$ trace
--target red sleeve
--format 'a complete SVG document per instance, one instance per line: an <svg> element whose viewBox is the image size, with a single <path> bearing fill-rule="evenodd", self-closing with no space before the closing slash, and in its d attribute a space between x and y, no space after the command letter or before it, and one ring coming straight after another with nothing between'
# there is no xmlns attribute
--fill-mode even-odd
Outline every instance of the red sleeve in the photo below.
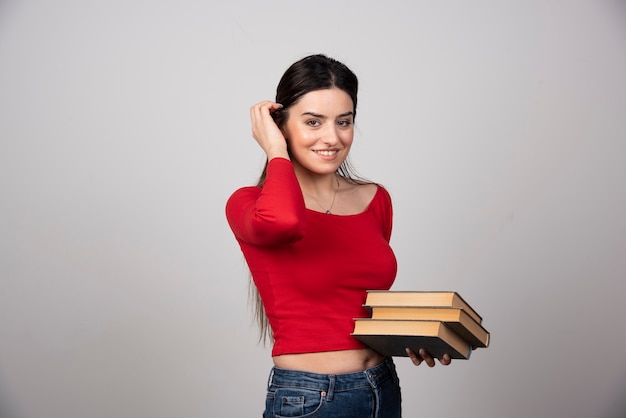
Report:
<svg viewBox="0 0 626 418"><path fill-rule="evenodd" d="M381 224L381 226L384 238L389 242L391 238L393 222L393 213L392 200L390 195L387 190L383 187L379 185L379 192L382 197L379 201L379 203L376 208L376 212Z"/></svg>
<svg viewBox="0 0 626 418"><path fill-rule="evenodd" d="M245 187L238 190L228 199L226 206L226 215L228 222L236 237L241 240L252 245L267 246L278 245L296 241L302 238L305 215L305 203L291 161L283 158L274 158L268 162L266 179L262 188L258 187Z"/></svg>

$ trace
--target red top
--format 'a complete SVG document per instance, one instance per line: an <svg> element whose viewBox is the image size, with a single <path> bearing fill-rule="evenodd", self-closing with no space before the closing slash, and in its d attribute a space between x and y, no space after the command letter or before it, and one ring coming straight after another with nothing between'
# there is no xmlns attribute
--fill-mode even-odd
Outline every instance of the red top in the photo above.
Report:
<svg viewBox="0 0 626 418"><path fill-rule="evenodd" d="M389 245L392 226L392 204L388 193L381 185L367 208L359 214L349 215L326 214L307 209L291 161L281 158L273 158L268 165L266 179L263 188L252 186L239 189L229 199L226 206L226 216L244 255L262 299L274 337L273 356L284 354L317 352L364 348L365 346L350 335L354 328L354 318L369 316L363 305L367 289L389 289L394 281L397 269L396 259Z"/></svg>

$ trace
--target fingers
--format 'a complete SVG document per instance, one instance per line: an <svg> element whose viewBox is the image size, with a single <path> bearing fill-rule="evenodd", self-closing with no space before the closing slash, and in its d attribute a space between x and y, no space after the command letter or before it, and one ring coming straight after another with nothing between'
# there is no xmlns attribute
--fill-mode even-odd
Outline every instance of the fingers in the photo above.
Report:
<svg viewBox="0 0 626 418"><path fill-rule="evenodd" d="M439 360L442 365L446 366L450 364L452 360L448 354L444 354L444 356Z"/></svg>
<svg viewBox="0 0 626 418"><path fill-rule="evenodd" d="M427 351L423 349L419 349L419 355L429 367L434 367L435 365L435 360L431 357L429 353L425 352Z"/></svg>
<svg viewBox="0 0 626 418"><path fill-rule="evenodd" d="M252 127L252 135L270 158L274 156L287 156L285 139L283 134L274 121L271 114L278 109L282 108L282 105L271 101L264 101L254 105L250 109L250 115Z"/></svg>
<svg viewBox="0 0 626 418"><path fill-rule="evenodd" d="M267 108L273 110L277 109L282 107L282 104L274 102L269 100L265 100L265 101L260 102L252 106L252 109L259 108Z"/></svg>
<svg viewBox="0 0 626 418"><path fill-rule="evenodd" d="M264 101L253 105L250 109L250 115L253 122L257 121L261 121L267 118L267 117L271 117L271 113L278 109L282 108L282 105L278 103L270 101Z"/></svg>
<svg viewBox="0 0 626 418"><path fill-rule="evenodd" d="M250 109L250 115L253 123L267 123L271 118L271 114L275 111L282 108L282 105L278 103L269 101L264 101L253 105Z"/></svg>
<svg viewBox="0 0 626 418"><path fill-rule="evenodd" d="M414 365L419 366L423 361L430 367L434 367L436 363L434 358L424 349L419 349L417 354L412 349L406 348L407 353ZM444 354L439 360L440 364L446 366L451 363L451 359L448 354Z"/></svg>
<svg viewBox="0 0 626 418"><path fill-rule="evenodd" d="M406 351L409 357L413 363L414 365L418 366L422 363L423 359L410 349L406 347Z"/></svg>

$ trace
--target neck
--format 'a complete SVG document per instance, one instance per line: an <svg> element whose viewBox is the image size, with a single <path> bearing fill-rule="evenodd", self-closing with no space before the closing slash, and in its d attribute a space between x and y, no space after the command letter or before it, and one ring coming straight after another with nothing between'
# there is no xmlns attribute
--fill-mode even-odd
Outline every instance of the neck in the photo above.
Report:
<svg viewBox="0 0 626 418"><path fill-rule="evenodd" d="M313 173L294 163L295 173L301 188L303 192L315 195L333 194L337 187L337 180L338 176L336 173L318 174Z"/></svg>
<svg viewBox="0 0 626 418"><path fill-rule="evenodd" d="M319 175L308 172L301 172L304 170L296 170L296 174L307 206L313 210L331 213L335 204L337 193L340 188L339 174L333 173Z"/></svg>

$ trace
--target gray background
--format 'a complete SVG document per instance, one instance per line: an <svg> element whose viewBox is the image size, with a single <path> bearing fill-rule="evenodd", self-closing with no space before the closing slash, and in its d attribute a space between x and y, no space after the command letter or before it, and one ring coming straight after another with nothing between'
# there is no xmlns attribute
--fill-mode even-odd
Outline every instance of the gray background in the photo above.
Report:
<svg viewBox="0 0 626 418"><path fill-rule="evenodd" d="M400 264L395 289L457 290L481 313L492 336L492 346L448 367L414 368L406 358L398 359L406 417L623 417L626 413L626 337L623 323L626 269L626 6L620 1L254 1L225 2L159 1L0 1L0 418L95 418L260 416L270 361L269 347L259 346L247 302L247 270L224 218L224 202L235 188L255 182L265 158L250 136L248 109L253 103L273 97L279 77L289 64L307 54L322 52L346 62L360 77L361 87L353 161L362 174L387 186L395 201L395 227L392 242Z"/></svg>

